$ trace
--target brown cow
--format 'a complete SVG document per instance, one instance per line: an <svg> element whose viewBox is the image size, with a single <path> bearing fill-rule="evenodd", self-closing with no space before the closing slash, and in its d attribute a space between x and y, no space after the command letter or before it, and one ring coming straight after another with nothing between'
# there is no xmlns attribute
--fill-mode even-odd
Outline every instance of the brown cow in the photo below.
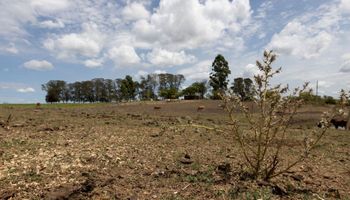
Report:
<svg viewBox="0 0 350 200"><path fill-rule="evenodd" d="M161 109L161 107L159 106L154 106L154 109L157 110Z"/></svg>
<svg viewBox="0 0 350 200"><path fill-rule="evenodd" d="M200 111L205 109L205 106L202 105L197 107L197 111Z"/></svg>

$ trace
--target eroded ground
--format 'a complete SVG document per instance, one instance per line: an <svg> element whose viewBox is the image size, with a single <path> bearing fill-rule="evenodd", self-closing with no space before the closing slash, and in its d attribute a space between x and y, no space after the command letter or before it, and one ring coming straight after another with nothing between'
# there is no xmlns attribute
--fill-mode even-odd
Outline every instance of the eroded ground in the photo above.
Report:
<svg viewBox="0 0 350 200"><path fill-rule="evenodd" d="M0 120L5 121L10 113L12 117L8 131L0 127L0 199L260 199L350 199L350 132L332 129L310 156L309 162L299 165L286 175L273 179L271 183L250 181L242 175L242 160L236 143L229 132L209 131L199 127L204 126L218 128L225 127L228 123L225 112L218 106L219 102L211 101L188 102L112 104L80 105L42 105L39 109L34 106L18 106L4 105L0 106ZM300 129L306 131L314 127L322 110L327 108L309 106L302 109L295 122L291 134L295 134L295 139L291 140L287 154L286 160L293 156L300 146L297 135ZM197 111L198 105L204 105L206 109ZM162 109L153 109L159 105Z"/></svg>

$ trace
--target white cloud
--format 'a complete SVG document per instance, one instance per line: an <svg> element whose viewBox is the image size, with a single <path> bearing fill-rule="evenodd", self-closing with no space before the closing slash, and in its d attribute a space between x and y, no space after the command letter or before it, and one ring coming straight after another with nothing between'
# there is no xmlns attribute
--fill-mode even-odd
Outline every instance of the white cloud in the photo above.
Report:
<svg viewBox="0 0 350 200"><path fill-rule="evenodd" d="M341 0L340 6L339 6L341 11L345 13L350 13L350 1L348 0Z"/></svg>
<svg viewBox="0 0 350 200"><path fill-rule="evenodd" d="M77 56L94 57L98 56L103 48L104 42L104 36L98 29L97 24L83 24L82 27L83 31L80 33L72 33L61 36L55 39L50 38L44 41L43 46L47 49L57 53L58 57L62 59L69 58L73 58Z"/></svg>
<svg viewBox="0 0 350 200"><path fill-rule="evenodd" d="M297 21L289 22L280 33L274 35L271 40L270 44L268 45L268 49L272 49L279 53L290 55L299 56L307 59L317 57L325 50L329 47L332 41L333 37L330 33L322 30L315 30L311 29L308 25L304 25Z"/></svg>
<svg viewBox="0 0 350 200"><path fill-rule="evenodd" d="M26 93L35 92L35 89L30 87L25 87L27 88L20 88L15 91L22 93Z"/></svg>
<svg viewBox="0 0 350 200"><path fill-rule="evenodd" d="M38 24L40 27L45 28L53 29L58 28L64 28L65 26L65 25L62 21L58 20L57 21L49 20L45 20L47 21L43 21Z"/></svg>
<svg viewBox="0 0 350 200"><path fill-rule="evenodd" d="M0 82L0 89L7 89L14 90L18 92L25 93L31 92L35 92L35 89L31 87L29 87L25 84L20 83L8 82Z"/></svg>
<svg viewBox="0 0 350 200"><path fill-rule="evenodd" d="M128 20L132 20L147 19L150 15L150 14L146 8L141 3L133 2L124 7L124 8L122 11L122 15L124 19Z"/></svg>
<svg viewBox="0 0 350 200"><path fill-rule="evenodd" d="M6 52L14 54L18 54L19 50L16 48L15 44L11 43L10 46L9 46L3 49L6 51Z"/></svg>
<svg viewBox="0 0 350 200"><path fill-rule="evenodd" d="M164 70L163 70L156 70L152 73L157 74L164 74L168 72Z"/></svg>
<svg viewBox="0 0 350 200"><path fill-rule="evenodd" d="M279 53L287 55L291 55L308 59L319 57L330 48L333 43L339 38L339 36L343 31L341 27L343 23L347 23L348 17L342 14L341 10L349 4L347 3L335 1L335 2L326 3L322 5L313 12L304 13L291 21L283 28L281 32L274 34L270 42L267 46L267 48L276 50Z"/></svg>
<svg viewBox="0 0 350 200"><path fill-rule="evenodd" d="M243 73L243 77L246 78L252 78L256 75L260 73L260 72L257 66L253 64L248 64L244 69Z"/></svg>
<svg viewBox="0 0 350 200"><path fill-rule="evenodd" d="M177 49L182 48L187 48L192 49L201 46L209 45L225 34L225 30L235 33L241 30L242 26L248 23L251 13L249 0L237 0L233 1L221 0L208 0L204 2L201 2L197 0L161 0L159 4L159 8L153 13L149 20L143 20L135 23L133 29L137 39L145 42L152 43L155 41L169 48Z"/></svg>
<svg viewBox="0 0 350 200"><path fill-rule="evenodd" d="M27 32L24 27L29 24L35 24L38 17L43 16L51 16L58 12L70 8L70 0L61 0L57 1L47 0L28 0L24 1L2 0L0 3L0 23L1 25L0 34L6 38L14 38L20 36L27 35Z"/></svg>
<svg viewBox="0 0 350 200"><path fill-rule="evenodd" d="M146 76L148 73L146 71L140 70L136 73L135 77L138 78L141 76Z"/></svg>
<svg viewBox="0 0 350 200"><path fill-rule="evenodd" d="M181 65L189 63L192 63L196 61L196 58L192 55L187 55L184 51L176 52L169 51L164 49L156 48L147 54L147 58L150 63L157 66L165 66L163 67L172 66Z"/></svg>
<svg viewBox="0 0 350 200"><path fill-rule="evenodd" d="M30 4L30 5L34 10L36 12L43 14L51 13L61 11L66 9L69 8L70 4L70 1L68 0L61 0L57 1L47 0L29 0Z"/></svg>
<svg viewBox="0 0 350 200"><path fill-rule="evenodd" d="M114 61L115 64L122 67L122 66L126 66L135 64L139 64L141 60L139 56L137 54L134 48L134 47L127 45L122 45L118 47L113 47L113 48L109 50L108 55L110 59Z"/></svg>
<svg viewBox="0 0 350 200"><path fill-rule="evenodd" d="M212 62L211 60L204 60L191 67L185 68L182 69L177 72L178 74L182 74L187 78L185 79L190 80L199 81L204 80L209 78L209 73L210 75Z"/></svg>
<svg viewBox="0 0 350 200"><path fill-rule="evenodd" d="M31 60L29 61L24 63L23 66L28 69L40 71L43 71L52 70L54 67L51 63L45 60Z"/></svg>
<svg viewBox="0 0 350 200"><path fill-rule="evenodd" d="M97 68L102 66L104 62L104 60L102 59L89 59L85 61L84 60L84 65L89 68Z"/></svg>

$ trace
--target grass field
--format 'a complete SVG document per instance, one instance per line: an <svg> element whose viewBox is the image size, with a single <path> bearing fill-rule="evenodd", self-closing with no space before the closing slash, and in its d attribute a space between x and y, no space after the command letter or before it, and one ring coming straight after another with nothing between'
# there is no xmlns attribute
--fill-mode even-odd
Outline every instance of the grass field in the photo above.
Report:
<svg viewBox="0 0 350 200"><path fill-rule="evenodd" d="M242 164L243 160L231 133L205 130L202 126L224 128L229 125L227 114L219 107L220 101L202 101L160 102L138 102L119 104L64 104L42 105L38 108L34 105L0 105L0 121L5 121L11 113L10 129L6 130L0 127L0 199L350 199L350 131L331 129L306 162L302 163L283 176L272 179L271 183L258 182L242 178ZM301 134L314 128L322 112L329 108L309 105L301 108L289 132L292 136L284 152L286 160L292 159L301 147ZM199 105L205 106L204 110L197 111ZM157 105L161 109L153 109ZM236 117L241 118L238 112Z"/></svg>

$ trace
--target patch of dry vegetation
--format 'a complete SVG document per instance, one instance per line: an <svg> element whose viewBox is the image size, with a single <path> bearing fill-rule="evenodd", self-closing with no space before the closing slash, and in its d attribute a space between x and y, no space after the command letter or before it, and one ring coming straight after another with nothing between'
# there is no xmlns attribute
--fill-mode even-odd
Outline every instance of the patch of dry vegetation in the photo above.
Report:
<svg viewBox="0 0 350 200"><path fill-rule="evenodd" d="M123 105L115 105L111 104L82 106L50 106L42 105L39 110L32 106L0 106L0 120L6 121L9 113L13 115L9 130L0 129L0 199L151 199L276 199L281 198L286 199L345 198L350 196L350 144L349 132L332 129L309 155L309 162L301 164L288 173L275 178L270 182L254 181L244 174L244 159L240 153L239 145L229 132L209 131L204 127L228 128L232 125L217 101L187 101L164 103L131 103ZM316 107L305 106L297 113L291 129L287 132L293 136L286 141L288 148L284 149L285 160L291 160L296 153L303 149L301 129L305 130L318 121L322 112L329 109L325 107ZM242 114L237 111L236 116L242 121L244 129L249 127ZM197 107L204 104L205 109L198 113ZM153 106L162 106L158 111Z"/></svg>

